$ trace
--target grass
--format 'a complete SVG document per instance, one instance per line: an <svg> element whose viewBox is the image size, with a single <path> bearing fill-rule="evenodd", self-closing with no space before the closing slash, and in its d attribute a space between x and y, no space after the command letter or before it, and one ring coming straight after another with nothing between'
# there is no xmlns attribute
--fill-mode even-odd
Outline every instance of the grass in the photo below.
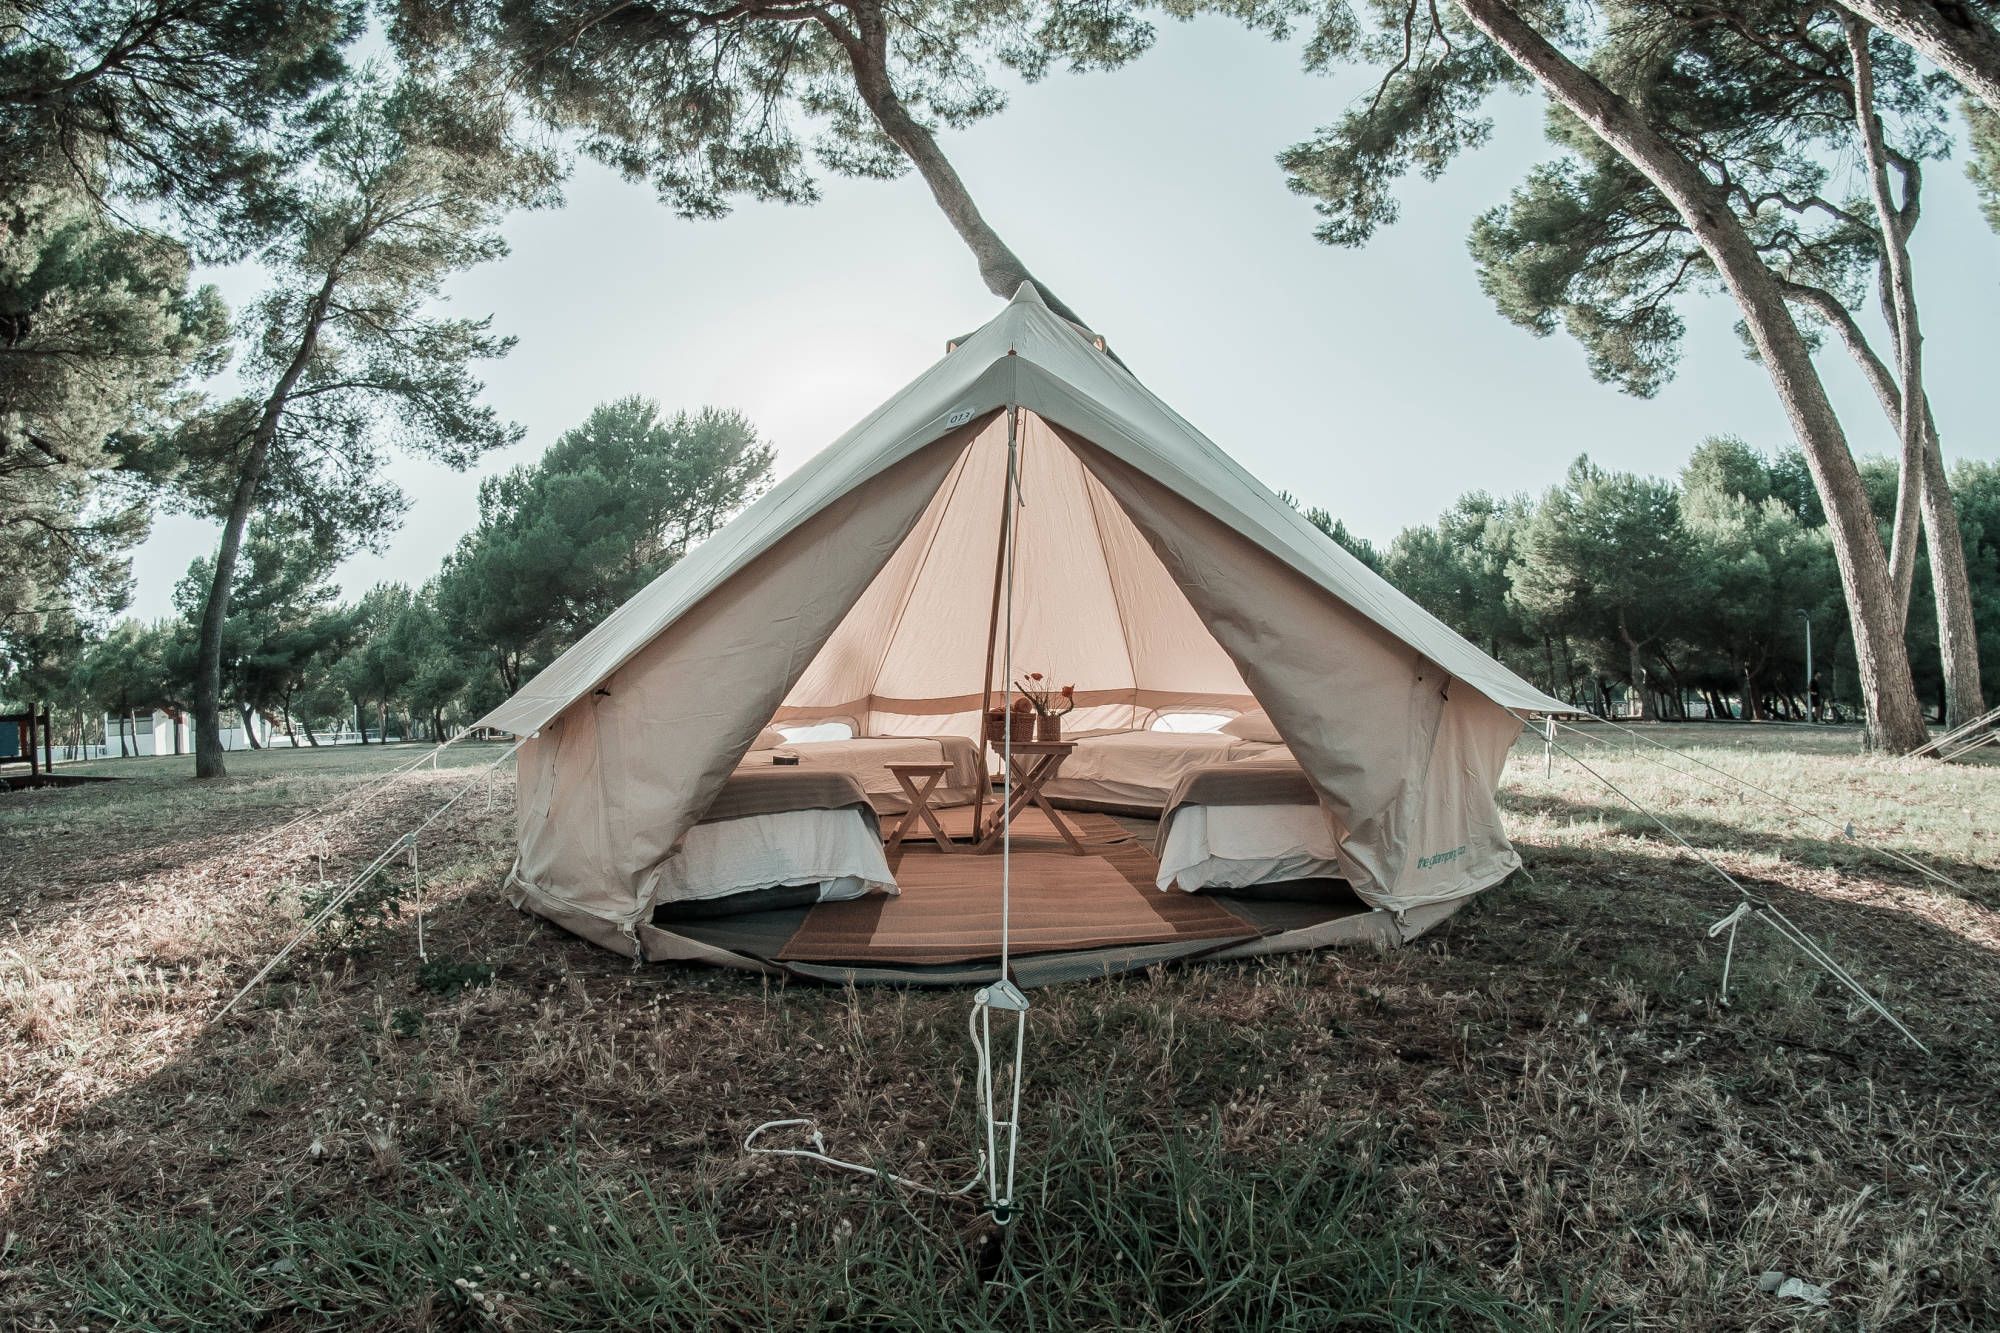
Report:
<svg viewBox="0 0 2000 1333"><path fill-rule="evenodd" d="M2000 1325L2000 765L1941 766L1860 754L1851 731L1686 725L1653 734L1934 864L1963 888L1944 887L1602 729L1563 743L1820 939L1932 1047L1920 1056L1765 928L1745 925L1727 1007L1716 996L1721 948L1704 933L1735 893L1571 761L1525 738L1511 762L1503 803L1527 870L1411 947L1193 967L1035 992L1021 1215L998 1243L973 1208L740 1148L748 1129L777 1116L815 1117L836 1153L955 1185L976 1166L964 995L828 990L703 969L632 966L504 906L513 781L504 767L420 845L430 965L418 963L410 910L298 955L227 1019L220 1005L294 931L322 873L337 881L502 751L454 750L323 832L308 824L260 846L264 832L419 751L349 749L236 757L227 783L194 785L182 760L109 761L120 783L0 795L0 1216L0 1327L39 1328L1324 1328L1976 1328ZM1831 1288L1823 1310L1757 1291L1767 1268Z"/></svg>
<svg viewBox="0 0 2000 1333"><path fill-rule="evenodd" d="M1516 1325L1504 1304L1442 1280L1410 1261L1414 1234L1381 1226L1379 1193L1331 1134L1259 1155L1230 1150L1213 1120L1128 1141L1129 1127L1100 1103L1051 1115L1048 1146L1026 1184L1035 1214L1062 1224L1023 1226L987 1279L965 1259L964 1212L870 1187L812 1179L770 1225L745 1225L728 1184L712 1181L685 1194L664 1192L644 1170L593 1171L573 1138L544 1160L508 1168L474 1158L454 1171L427 1164L412 1171L420 1206L379 1197L331 1217L285 1216L254 1230L203 1219L140 1232L115 1255L79 1275L77 1313L123 1326L217 1328L272 1321L330 1325L410 1291L434 1320L451 1307L501 1324L543 1327L1106 1327L1179 1325L1310 1331L1351 1323L1449 1329L1471 1314L1500 1329Z"/></svg>

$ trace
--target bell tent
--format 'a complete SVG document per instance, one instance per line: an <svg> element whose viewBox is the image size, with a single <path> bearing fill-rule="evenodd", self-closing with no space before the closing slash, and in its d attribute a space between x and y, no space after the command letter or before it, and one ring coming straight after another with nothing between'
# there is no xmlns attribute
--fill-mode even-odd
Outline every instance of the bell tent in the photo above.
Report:
<svg viewBox="0 0 2000 1333"><path fill-rule="evenodd" d="M642 957L769 967L770 953L652 920L660 876L767 726L842 721L864 737L981 736L985 712L1028 667L1077 685L1067 735L1138 729L1165 712L1265 713L1339 834L1338 865L1357 907L1339 918L1276 917L1225 953L1265 952L1358 938L1402 941L1518 867L1494 804L1505 757L1528 716L1575 712L1495 662L1343 550L1141 385L1093 335L1054 315L1026 285L999 315L659 577L476 725L524 737L519 753L519 849L509 888L515 902L599 944Z"/></svg>

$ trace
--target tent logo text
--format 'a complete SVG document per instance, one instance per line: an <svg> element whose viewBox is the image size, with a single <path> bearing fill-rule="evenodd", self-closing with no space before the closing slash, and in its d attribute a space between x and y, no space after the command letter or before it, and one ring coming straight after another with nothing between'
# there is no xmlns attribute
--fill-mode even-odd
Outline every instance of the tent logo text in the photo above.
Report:
<svg viewBox="0 0 2000 1333"><path fill-rule="evenodd" d="M961 408L953 411L946 417L946 426L951 427L956 427L964 424L972 418L974 412L969 408Z"/></svg>
<svg viewBox="0 0 2000 1333"><path fill-rule="evenodd" d="M1420 858L1417 863L1417 869L1427 869L1452 862L1464 855L1469 848L1465 845L1461 845L1452 849Z"/></svg>

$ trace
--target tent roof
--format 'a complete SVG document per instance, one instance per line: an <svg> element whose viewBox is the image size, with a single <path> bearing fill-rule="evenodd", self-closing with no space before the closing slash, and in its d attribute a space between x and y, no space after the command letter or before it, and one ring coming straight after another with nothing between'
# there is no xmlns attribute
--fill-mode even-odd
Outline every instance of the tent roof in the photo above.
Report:
<svg viewBox="0 0 2000 1333"><path fill-rule="evenodd" d="M1017 404L1134 466L1245 536L1462 682L1504 708L1520 712L1575 712L1483 653L1341 548L1164 404L1092 340L1049 310L1026 283L1000 314L628 601L503 704L474 725L530 735L596 687L685 613L800 524L893 465L978 417Z"/></svg>

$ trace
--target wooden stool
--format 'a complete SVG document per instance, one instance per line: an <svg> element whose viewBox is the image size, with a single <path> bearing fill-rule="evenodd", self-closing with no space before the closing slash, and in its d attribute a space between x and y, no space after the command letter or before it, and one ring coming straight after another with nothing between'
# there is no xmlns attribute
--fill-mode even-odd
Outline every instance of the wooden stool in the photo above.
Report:
<svg viewBox="0 0 2000 1333"><path fill-rule="evenodd" d="M891 763L886 766L909 800L909 807L887 840L886 855L898 855L905 836L920 818L927 827L942 852L955 853L957 849L929 805L930 798L946 775L952 771L953 764L939 762Z"/></svg>

